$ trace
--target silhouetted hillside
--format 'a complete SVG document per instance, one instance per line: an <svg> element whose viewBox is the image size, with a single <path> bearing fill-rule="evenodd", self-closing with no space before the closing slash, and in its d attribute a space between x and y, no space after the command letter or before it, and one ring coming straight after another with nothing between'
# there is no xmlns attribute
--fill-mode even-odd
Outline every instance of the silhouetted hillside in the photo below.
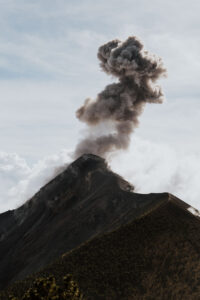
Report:
<svg viewBox="0 0 200 300"><path fill-rule="evenodd" d="M0 215L0 289L17 280L22 279L45 266L64 253L75 248L84 242L99 234L111 231L141 215L156 205L160 204L168 196L156 194L143 195L132 193L133 187L121 177L109 170L105 161L100 157L93 155L84 155L73 163L63 172L45 186L30 200L21 207L15 210Z"/></svg>
<svg viewBox="0 0 200 300"><path fill-rule="evenodd" d="M54 263L41 272L35 275L45 277L52 273L59 282L66 273L72 273L79 285L81 291L86 299L90 300L113 299L111 300L150 299L161 299L165 300L174 299L200 299L200 223L199 218L194 216L187 209L189 205L171 195L168 196L160 194L160 205L155 207L145 215L114 231L97 237L78 248L63 256ZM9 290L19 296L31 285L35 277L33 276L22 282L17 283Z"/></svg>

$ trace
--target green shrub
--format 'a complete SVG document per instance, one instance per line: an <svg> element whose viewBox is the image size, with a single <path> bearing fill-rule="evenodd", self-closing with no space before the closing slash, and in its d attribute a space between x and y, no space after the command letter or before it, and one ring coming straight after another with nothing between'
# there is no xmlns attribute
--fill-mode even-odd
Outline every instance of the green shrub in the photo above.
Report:
<svg viewBox="0 0 200 300"><path fill-rule="evenodd" d="M41 278L43 277L36 278L31 287L25 292L23 296L20 300L67 300L84 300L83 296L80 292L77 284L73 279L71 274L67 274L69 275L64 276L62 282L58 285L54 276L50 276L46 278ZM10 294L9 299L10 300L18 300L20 299Z"/></svg>

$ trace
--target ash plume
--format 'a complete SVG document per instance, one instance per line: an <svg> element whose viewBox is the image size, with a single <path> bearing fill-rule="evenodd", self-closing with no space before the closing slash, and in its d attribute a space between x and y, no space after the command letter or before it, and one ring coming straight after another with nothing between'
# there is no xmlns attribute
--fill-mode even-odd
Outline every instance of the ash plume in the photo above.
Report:
<svg viewBox="0 0 200 300"><path fill-rule="evenodd" d="M85 138L77 145L74 156L77 157L85 153L91 153L105 157L112 151L119 149L125 149L129 146L130 140L130 135L139 124L138 118L142 112L146 103L162 103L163 99L163 94L161 88L154 85L157 79L166 74L166 70L163 66L162 60L154 55L150 55L148 52L143 50L143 45L135 36L131 36L124 42L117 40L111 41L101 46L98 51L98 57L100 61L100 65L103 71L118 78L119 82L107 85L103 91L98 94L95 100L87 99L82 107L80 107L76 113L77 118L88 125L89 129L94 128L100 124L108 121L112 122L113 128L111 133L94 136L89 135Z"/></svg>

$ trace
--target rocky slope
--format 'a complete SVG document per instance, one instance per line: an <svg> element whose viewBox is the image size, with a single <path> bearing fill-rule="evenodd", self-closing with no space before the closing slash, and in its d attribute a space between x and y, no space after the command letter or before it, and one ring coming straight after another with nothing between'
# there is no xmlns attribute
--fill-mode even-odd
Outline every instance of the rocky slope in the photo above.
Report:
<svg viewBox="0 0 200 300"><path fill-rule="evenodd" d="M22 299L22 295L32 284L36 278L45 278L51 275L55 276L57 282L62 282L62 278L69 272L76 280L85 299L90 300L151 300L158 299L167 300L171 299L182 300L194 300L199 299L200 291L200 219L189 212L187 204L173 196L169 194L160 194L159 202L141 216L127 224L113 231L96 237L70 252L63 255L53 263L40 272L32 276L21 282L16 283L6 291L0 295L1 300L7 299L7 295L12 293Z"/></svg>

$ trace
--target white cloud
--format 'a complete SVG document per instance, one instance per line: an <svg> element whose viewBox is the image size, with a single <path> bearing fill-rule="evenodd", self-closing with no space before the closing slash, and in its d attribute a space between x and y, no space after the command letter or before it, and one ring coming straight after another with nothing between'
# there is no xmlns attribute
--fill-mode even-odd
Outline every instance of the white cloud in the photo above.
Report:
<svg viewBox="0 0 200 300"><path fill-rule="evenodd" d="M135 186L137 192L142 193L165 192L171 193L198 209L200 208L200 187L199 183L200 173L200 154L188 154L181 151L178 151L171 147L165 144L154 143L149 141L134 137L132 143L130 150L126 153L122 153L116 156L111 163L112 168L123 176Z"/></svg>
<svg viewBox="0 0 200 300"><path fill-rule="evenodd" d="M30 173L30 169L27 165L25 161L17 155L15 154L9 154L2 152L0 152L0 180L1 184L0 193L0 210L1 212L5 210L7 210L14 207L16 203L16 197L18 196L10 198L9 196L9 192L12 187L16 185L19 181L24 179Z"/></svg>
<svg viewBox="0 0 200 300"><path fill-rule="evenodd" d="M67 165L70 161L70 151L64 150L59 152L60 153L46 157L35 164L32 167L27 165L26 161L15 154L0 153L0 179L1 183L0 200L0 212L15 208L22 204L31 197L45 184L54 177L60 172L67 167Z"/></svg>

